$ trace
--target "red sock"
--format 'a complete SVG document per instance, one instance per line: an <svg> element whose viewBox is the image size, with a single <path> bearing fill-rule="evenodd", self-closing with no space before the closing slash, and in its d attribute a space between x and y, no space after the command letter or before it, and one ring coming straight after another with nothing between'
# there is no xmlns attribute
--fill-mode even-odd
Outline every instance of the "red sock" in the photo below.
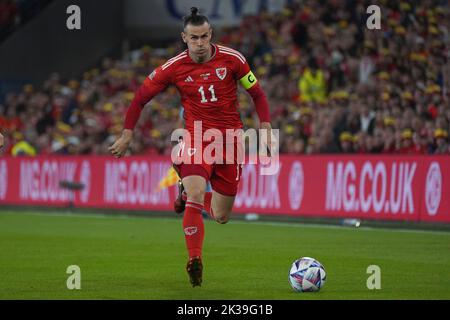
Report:
<svg viewBox="0 0 450 320"><path fill-rule="evenodd" d="M206 192L204 198L204 209L212 219L215 219L215 217L212 210L211 204L212 196L212 192ZM183 191L182 195L182 199L183 201L187 201L187 195L185 191Z"/></svg>
<svg viewBox="0 0 450 320"><path fill-rule="evenodd" d="M204 226L203 219L202 215L203 205L191 201L187 201L184 215L183 220L183 228L185 236L187 248L189 253L189 257L202 257L202 246L204 238Z"/></svg>
<svg viewBox="0 0 450 320"><path fill-rule="evenodd" d="M215 220L215 217L212 210L211 204L212 196L212 192L206 192L204 198L204 208L205 210L211 218Z"/></svg>

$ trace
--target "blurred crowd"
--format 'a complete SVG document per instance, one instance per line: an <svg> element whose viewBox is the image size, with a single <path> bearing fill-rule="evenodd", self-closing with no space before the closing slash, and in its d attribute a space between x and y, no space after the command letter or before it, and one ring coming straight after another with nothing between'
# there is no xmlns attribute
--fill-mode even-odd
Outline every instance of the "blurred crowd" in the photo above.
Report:
<svg viewBox="0 0 450 320"><path fill-rule="evenodd" d="M0 0L0 41L15 30L16 28L30 19L46 6L51 0Z"/></svg>
<svg viewBox="0 0 450 320"><path fill-rule="evenodd" d="M268 96L273 127L280 129L280 153L310 154L321 153L373 153L438 154L450 153L449 140L450 118L450 8L447 1L432 0L389 1L339 0L323 1L305 0L297 1L276 15L262 11L259 15L245 17L240 26L215 30L215 42L237 49L245 55ZM119 60L105 58L97 69L88 70L78 79L63 80L55 73L39 88L27 84L21 92L8 94L5 103L0 106L0 127L6 136L6 148L1 152L15 154L108 154L107 148L121 132L125 114L134 92L152 70L183 49L180 41L166 48L158 49L147 46L127 53ZM172 146L170 135L173 129L182 125L180 118L180 100L175 88L171 87L151 101L144 110L137 127L131 149L132 154L169 154ZM258 127L258 120L251 100L244 90L239 90L240 111L245 128ZM381 30L367 29L367 6L377 4L381 9Z"/></svg>

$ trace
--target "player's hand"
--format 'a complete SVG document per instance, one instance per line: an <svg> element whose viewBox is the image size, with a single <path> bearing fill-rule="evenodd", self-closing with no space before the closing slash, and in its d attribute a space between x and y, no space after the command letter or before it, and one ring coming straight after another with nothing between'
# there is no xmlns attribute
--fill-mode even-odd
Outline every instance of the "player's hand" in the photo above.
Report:
<svg viewBox="0 0 450 320"><path fill-rule="evenodd" d="M4 145L4 137L0 132L0 147L1 149Z"/></svg>
<svg viewBox="0 0 450 320"><path fill-rule="evenodd" d="M270 123L268 122L263 122L260 124L260 128L263 129L267 130L267 134L266 138L267 144L268 153L269 157L271 155L272 145L272 128Z"/></svg>
<svg viewBox="0 0 450 320"><path fill-rule="evenodd" d="M113 145L108 148L108 149L116 158L120 158L125 155L126 152L132 139L132 130L126 129L125 129L122 134Z"/></svg>

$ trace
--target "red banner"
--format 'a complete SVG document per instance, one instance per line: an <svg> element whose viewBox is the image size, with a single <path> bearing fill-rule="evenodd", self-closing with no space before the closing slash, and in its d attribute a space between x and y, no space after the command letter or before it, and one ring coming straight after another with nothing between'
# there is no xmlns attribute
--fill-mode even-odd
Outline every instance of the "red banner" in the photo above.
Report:
<svg viewBox="0 0 450 320"><path fill-rule="evenodd" d="M176 191L174 187L160 191L156 190L159 182L166 174L171 165L170 159L165 157L154 157L150 160L146 158L135 157L118 160L108 157L39 157L35 158L6 158L0 159L0 203L27 205L41 205L64 206L71 201L79 207L120 208L158 210L167 210L171 208ZM62 181L76 182L84 186L83 190L72 192L59 186Z"/></svg>
<svg viewBox="0 0 450 320"><path fill-rule="evenodd" d="M300 216L344 217L392 220L450 222L450 163L450 156L281 156L278 174L261 175L259 166L245 164L234 208L235 213L281 214ZM177 194L175 186L161 191L157 188L160 181L166 174L171 165L169 157L133 157L117 160L110 157L91 157L0 158L0 204L21 205L65 206L72 202L78 207L138 209L143 210L172 210L172 204ZM59 186L62 181L75 182L83 186L83 190L72 192Z"/></svg>

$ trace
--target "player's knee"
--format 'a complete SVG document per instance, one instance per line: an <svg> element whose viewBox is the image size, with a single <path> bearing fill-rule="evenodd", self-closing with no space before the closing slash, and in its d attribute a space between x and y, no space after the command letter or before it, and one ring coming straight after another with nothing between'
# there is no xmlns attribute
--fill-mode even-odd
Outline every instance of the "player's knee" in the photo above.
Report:
<svg viewBox="0 0 450 320"><path fill-rule="evenodd" d="M216 222L223 225L228 223L229 221L229 217L225 216L221 217L216 218Z"/></svg>
<svg viewBox="0 0 450 320"><path fill-rule="evenodd" d="M204 199L205 191L200 188L191 188L190 190L186 190L187 196L189 200L201 203L203 203Z"/></svg>

